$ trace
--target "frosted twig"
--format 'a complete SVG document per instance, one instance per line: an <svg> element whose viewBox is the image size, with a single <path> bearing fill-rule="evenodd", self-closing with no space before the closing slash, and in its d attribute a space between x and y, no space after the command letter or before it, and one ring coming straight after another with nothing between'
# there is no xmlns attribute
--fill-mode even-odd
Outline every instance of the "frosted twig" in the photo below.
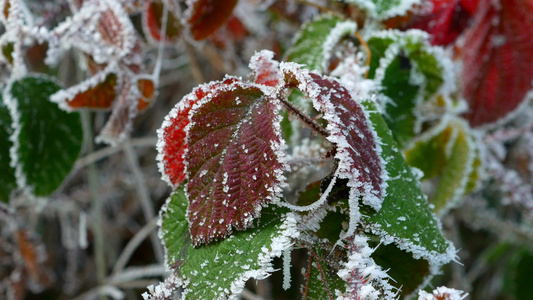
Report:
<svg viewBox="0 0 533 300"><path fill-rule="evenodd" d="M127 140L124 144L123 149L127 159L130 168L133 174L136 184L137 193L139 198L145 219L147 223L154 219L155 214L154 209L152 205L151 198L145 183L144 177L142 173L138 162L138 158L136 154L131 145ZM164 259L163 255L163 251L161 243L155 231L151 231L150 237L157 260L162 263Z"/></svg>
<svg viewBox="0 0 533 300"><path fill-rule="evenodd" d="M73 169L74 169L73 173L82 168L99 160L103 159L123 150L123 144L119 145L121 146L116 147L110 146L91 153L79 159L76 163ZM148 147L155 146L157 141L157 137L146 137L144 138L133 139L129 141L129 144L134 147Z"/></svg>
<svg viewBox="0 0 533 300"><path fill-rule="evenodd" d="M98 297L108 296L114 299L124 299L125 297L124 293L119 289L116 287L109 285L103 285L105 286L100 286L94 289L92 289L80 295L73 299L74 300L86 300L95 299Z"/></svg>
<svg viewBox="0 0 533 300"><path fill-rule="evenodd" d="M200 84L205 82L205 77L202 72L199 64L197 60L194 48L189 42L184 39L183 40L185 44L187 53L189 57L191 68L191 70L193 74L194 79Z"/></svg>
<svg viewBox="0 0 533 300"><path fill-rule="evenodd" d="M156 228L157 224L158 217L155 217L137 232L134 236L128 243L123 250L116 262L113 268L113 275L117 274L123 270L129 260L131 256L138 247L146 237L150 235L155 228Z"/></svg>
<svg viewBox="0 0 533 300"><path fill-rule="evenodd" d="M295 106L291 103L282 97L280 96L278 99L288 111L294 115L306 125L314 132L320 135L325 138L326 138L330 135L329 132L314 120L309 117L301 111Z"/></svg>
<svg viewBox="0 0 533 300"><path fill-rule="evenodd" d="M109 279L109 283L115 285L143 278L155 277L159 277L167 275L167 271L163 265L155 264L157 265L152 265L136 267L130 267L124 270L119 273L112 275Z"/></svg>

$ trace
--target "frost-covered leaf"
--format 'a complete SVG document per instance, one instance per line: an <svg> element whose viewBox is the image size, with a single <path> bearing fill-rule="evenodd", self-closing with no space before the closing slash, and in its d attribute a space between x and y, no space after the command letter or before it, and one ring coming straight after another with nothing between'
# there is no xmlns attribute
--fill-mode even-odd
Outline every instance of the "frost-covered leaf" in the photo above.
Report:
<svg viewBox="0 0 533 300"><path fill-rule="evenodd" d="M187 190L190 202L188 215L193 243L197 246L228 236L233 230L243 230L250 227L254 218L258 217L262 206L277 199L284 181L283 173L285 167L282 161L284 142L281 138L279 123L279 103L265 94L255 85L236 82L217 89L196 104L190 112L190 124L187 131L187 150L184 155L187 166Z"/></svg>
<svg viewBox="0 0 533 300"><path fill-rule="evenodd" d="M462 300L466 298L468 294L462 291L450 288L443 286L435 288L431 293L426 292L422 290L419 291L418 300Z"/></svg>
<svg viewBox="0 0 533 300"><path fill-rule="evenodd" d="M272 265L272 258L281 256L283 251L291 248L293 239L298 237L295 216L281 208L274 206L264 208L260 218L254 221L255 227L244 231L236 232L225 240L194 248L190 243L190 237L187 228L187 200L183 191L178 189L168 201L162 217L161 235L167 252L167 265L173 269L177 266L179 275L185 283L185 299L216 299L235 298L243 290L245 282L252 278L263 279L275 271Z"/></svg>
<svg viewBox="0 0 533 300"><path fill-rule="evenodd" d="M249 68L251 69L251 73L252 81L256 83L274 87L278 84L281 78L281 74L279 70L279 62L273 59L275 54L271 51L266 50L262 50L254 55L250 60Z"/></svg>
<svg viewBox="0 0 533 300"><path fill-rule="evenodd" d="M336 295L345 289L345 282L336 274L338 270L338 262L343 260L343 257L335 256L335 252L331 253L318 247L313 247L313 249L308 250L309 252L308 256L311 261L311 268L307 270L305 276L307 281L302 289L303 299L308 300L316 300L337 299Z"/></svg>
<svg viewBox="0 0 533 300"><path fill-rule="evenodd" d="M196 0L189 2L190 6L185 13L190 30L192 35L195 40L201 40L206 38L212 34L226 22L232 14L234 8L237 3L237 0L228 0L224 1L214 0Z"/></svg>
<svg viewBox="0 0 533 300"><path fill-rule="evenodd" d="M376 34L367 41L372 54L369 73L369 78L373 78L381 87L380 96L386 121L401 147L405 146L416 134L420 133L422 121L428 116L420 111L419 106L432 97L438 92L449 93L453 91L449 85L453 85L452 78L451 61L445 57L444 52L439 48L430 46L427 40L428 36L419 31L400 32L396 31L384 31Z"/></svg>
<svg viewBox="0 0 533 300"><path fill-rule="evenodd" d="M149 0L145 2L143 13L143 30L146 36L151 38L155 41L160 41L161 39L164 6L162 0ZM165 31L165 41L175 41L181 36L181 25L178 18L178 14L176 12L173 1L168 1L169 4L167 17L167 25Z"/></svg>
<svg viewBox="0 0 533 300"><path fill-rule="evenodd" d="M476 186L476 178L475 173L479 173L479 155L474 138L467 124L459 119L445 119L438 125L426 132L414 141L412 145L405 153L406 159L408 164L418 168L424 172L424 179L430 179L440 175L439 180L433 195L429 199L434 206L434 210L440 215L444 213L457 204L463 196Z"/></svg>
<svg viewBox="0 0 533 300"><path fill-rule="evenodd" d="M281 69L288 87L297 88L313 100L313 104L318 111L324 114L323 118L329 122L327 128L328 134L327 138L336 148L335 157L338 161L338 178L349 180L347 184L351 189L350 194L350 210L355 209L352 213L356 213L357 207L357 198L362 196L363 202L379 210L385 186L384 181L387 177L383 161L380 156L381 150L376 141L376 136L369 124L365 113L361 105L354 100L346 88L333 78L319 75L308 71L293 63L281 63Z"/></svg>
<svg viewBox="0 0 533 300"><path fill-rule="evenodd" d="M163 179L171 186L175 188L185 179L185 165L183 159L183 155L187 146L185 141L186 135L185 129L189 123L189 114L193 105L200 101L214 90L228 84L237 81L233 77L222 82L216 82L211 84L201 85L193 90L191 93L183 97L181 101L173 108L165 118L161 127L158 131L158 145L157 143L158 154L157 158L160 172Z"/></svg>
<svg viewBox="0 0 533 300"><path fill-rule="evenodd" d="M13 83L4 95L12 116L16 114L15 129L12 138L15 142L14 152L16 159L15 163L17 178L17 183L20 187L30 189L36 196L45 196L56 190L70 171L80 152L82 143L82 131L79 113L68 113L62 110L54 103L50 101L50 96L61 89L55 82L45 78L37 77L25 77Z"/></svg>
<svg viewBox="0 0 533 300"><path fill-rule="evenodd" d="M464 115L474 127L503 120L524 103L531 99L531 94L533 75L533 40L529 37L533 36L533 3L514 0L503 0L498 2L484 1L480 2L474 21L470 28L465 34L462 52L463 68L462 78L463 88L463 95L469 105L469 111Z"/></svg>
<svg viewBox="0 0 533 300"><path fill-rule="evenodd" d="M354 33L357 27L356 23L349 21L343 21L340 17L330 14L324 14L319 16L312 21L302 26L295 39L292 46L287 52L287 60L305 65L308 69L317 71L320 73L325 72L328 68L330 58L336 44L344 37Z"/></svg>
<svg viewBox="0 0 533 300"><path fill-rule="evenodd" d="M116 72L113 72L112 68L108 68L105 69L86 80L76 85L64 90L60 90L51 97L51 100L58 103L61 108L67 111L76 110L82 108L86 108L104 110L110 110L119 92L119 79Z"/></svg>
<svg viewBox="0 0 533 300"><path fill-rule="evenodd" d="M406 14L413 6L422 2L421 0L346 0L346 2L355 4L360 8L367 12L370 17L375 18L379 20L384 20L396 16L400 16Z"/></svg>
<svg viewBox="0 0 533 300"><path fill-rule="evenodd" d="M366 100L364 104L369 114L369 118L381 141L381 155L387 163L386 167L388 174L387 187L381 209L376 213L370 210L363 214L363 226L373 233L382 237L382 241L386 244L393 242L401 249L412 253L415 259L424 258L433 266L439 266L454 259L455 251L453 245L444 238L440 230L439 222L429 207L425 196L419 188L419 180L414 172L407 164L382 116L377 110L375 104Z"/></svg>
<svg viewBox="0 0 533 300"><path fill-rule="evenodd" d="M431 275L430 267L427 261L423 259L414 259L411 254L399 249L394 245L388 244L390 245L378 245L372 255L373 260L383 269L387 270L387 274L393 279L389 281L392 286L398 289L399 295L404 296L408 295L412 293L423 284L427 277Z"/></svg>
<svg viewBox="0 0 533 300"><path fill-rule="evenodd" d="M411 16L405 27L423 30L427 32L431 35L431 43L434 45L447 45L453 43L468 25L471 18L476 11L479 0L455 0L447 1L431 0L432 8L426 9Z"/></svg>
<svg viewBox="0 0 533 300"><path fill-rule="evenodd" d="M8 202L11 191L16 188L15 170L10 165L11 160L9 152L13 144L9 139L12 134L13 130L11 126L12 120L8 108L4 104L2 99L0 97L0 170L2 170L0 173L0 202Z"/></svg>

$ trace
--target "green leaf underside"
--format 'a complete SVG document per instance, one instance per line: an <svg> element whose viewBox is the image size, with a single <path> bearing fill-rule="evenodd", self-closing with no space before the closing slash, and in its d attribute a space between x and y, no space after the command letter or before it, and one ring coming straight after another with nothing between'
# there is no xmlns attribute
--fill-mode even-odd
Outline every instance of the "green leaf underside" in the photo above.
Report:
<svg viewBox="0 0 533 300"><path fill-rule="evenodd" d="M408 10L412 8L414 4L421 2L420 0L348 0L347 3L352 3L365 10L373 17L379 20L383 20L388 18L405 14Z"/></svg>
<svg viewBox="0 0 533 300"><path fill-rule="evenodd" d="M306 65L307 68L311 70L323 71L323 63L325 59L323 51L324 51L324 45L333 28L340 22L343 22L339 17L329 14L321 15L311 22L303 25L299 32L295 41L287 53L287 61L291 61L300 64Z"/></svg>
<svg viewBox="0 0 533 300"><path fill-rule="evenodd" d="M196 248L192 246L187 228L186 210L187 200L183 190L179 189L172 195L162 219L162 232L163 240L167 253L167 263L170 267L180 261L179 275L185 280L190 280L185 289L186 299L218 299L237 294L241 292L245 282L250 278L260 278L274 271L271 267L268 255L272 250L273 245L284 233L287 228L286 215L288 210L273 206L264 208L260 218L254 222L256 226L245 231L237 232L224 240L216 242Z"/></svg>
<svg viewBox="0 0 533 300"><path fill-rule="evenodd" d="M434 194L429 201L435 205L434 211L441 214L446 208L450 208L462 196L474 188L477 180L480 161L478 157L478 153L467 129L466 123L456 120L451 120L441 131L437 130L429 131L414 142L413 147L406 151L406 159L409 165L415 166L424 172L424 178L428 179L440 176L438 184ZM446 153L447 148L451 149L450 153Z"/></svg>
<svg viewBox="0 0 533 300"><path fill-rule="evenodd" d="M254 218L258 216L262 206L273 199L282 179L279 174L283 168L275 148L280 144L281 132L274 122L278 122L279 108L265 96L258 88L241 83L236 83L214 92L210 99L196 109L190 119L192 125L188 132L188 150L185 155L185 159L188 163L187 174L189 181L187 185L190 206L188 215L193 243L198 245L220 239L229 235L233 229L242 230L250 227Z"/></svg>
<svg viewBox="0 0 533 300"><path fill-rule="evenodd" d="M424 281L429 274L430 276L430 270L428 262L422 259L414 259L411 254L408 253L399 249L395 245L379 245L376 249L372 256L377 265L383 268L393 280L389 280L389 283L398 289L401 296L405 296L410 294L416 290Z"/></svg>
<svg viewBox="0 0 533 300"><path fill-rule="evenodd" d="M406 33L394 33L388 37L376 36L369 39L368 44L372 54L369 73L369 78L374 78L378 68L384 75L381 81L382 92L391 102L385 104L385 112L386 120L396 139L402 148L415 136L416 132L415 124L417 120L414 111L417 105L421 101L427 100L438 91L443 82L442 67L438 60L429 50L430 46L426 44L421 35ZM386 50L392 45L399 48L399 52L386 66L380 66L380 60L384 58ZM424 84L412 82L413 72L419 73L424 79Z"/></svg>
<svg viewBox="0 0 533 300"><path fill-rule="evenodd" d="M439 264L449 261L453 257L448 257L452 247L442 235L435 217L432 213L426 200L426 196L421 192L418 181L406 163L384 120L377 110L373 102L366 101L362 104L367 108L370 120L382 143L382 156L387 163L386 167L389 174L388 185L381 209L376 213L363 216L364 226L375 234L383 236L385 244L395 242L400 249L413 252L415 258L422 257L431 261L436 258Z"/></svg>
<svg viewBox="0 0 533 300"><path fill-rule="evenodd" d="M15 170L10 165L11 158L9 153L12 143L9 139L9 137L12 133L11 125L12 121L9 111L0 97L0 171L0 194L0 201L4 202L8 202L11 191L16 188Z"/></svg>
<svg viewBox="0 0 533 300"><path fill-rule="evenodd" d="M49 101L49 97L60 89L56 83L48 79L39 77L26 77L13 83L10 90L11 95L17 103L20 116L20 134L18 138L19 144L18 155L28 186L33 187L33 194L40 196L48 195L58 188L73 166L81 150L83 135L79 113L68 113L60 109L56 104Z"/></svg>
<svg viewBox="0 0 533 300"><path fill-rule="evenodd" d="M346 288L346 282L341 279L337 274L337 270L324 261L324 259L328 260L328 250L322 250L318 247L314 247L313 250L320 259L316 259L312 254L308 259L312 259L312 265L309 276L309 282L305 283L308 288L306 296L304 295L303 299L308 300L315 300L336 299L335 290L344 292ZM329 258L332 262L338 263L340 259L333 257L334 258Z"/></svg>

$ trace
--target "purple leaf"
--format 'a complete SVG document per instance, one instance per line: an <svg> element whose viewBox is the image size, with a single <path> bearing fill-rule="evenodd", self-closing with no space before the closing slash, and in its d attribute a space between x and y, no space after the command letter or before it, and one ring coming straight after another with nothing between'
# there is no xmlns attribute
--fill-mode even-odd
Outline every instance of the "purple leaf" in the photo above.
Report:
<svg viewBox="0 0 533 300"><path fill-rule="evenodd" d="M217 89L203 99L191 110L187 138L188 149L183 156L187 165L187 190L189 198L188 216L193 244L196 246L227 237L233 230L243 230L252 226L252 221L259 216L262 206L278 198L284 181L283 172L285 166L282 159L284 143L281 137L279 122L279 103L262 92L258 86L240 82L236 82Z"/></svg>

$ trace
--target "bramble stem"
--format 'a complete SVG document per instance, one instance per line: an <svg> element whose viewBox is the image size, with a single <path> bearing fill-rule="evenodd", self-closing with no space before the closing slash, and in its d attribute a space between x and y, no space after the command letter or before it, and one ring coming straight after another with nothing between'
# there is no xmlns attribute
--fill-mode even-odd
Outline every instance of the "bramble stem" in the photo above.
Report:
<svg viewBox="0 0 533 300"><path fill-rule="evenodd" d="M329 132L325 129L319 124L308 116L304 114L301 110L288 101L282 97L278 97L279 100L289 112L296 116L296 117L306 125L314 132L325 138L329 137Z"/></svg>

